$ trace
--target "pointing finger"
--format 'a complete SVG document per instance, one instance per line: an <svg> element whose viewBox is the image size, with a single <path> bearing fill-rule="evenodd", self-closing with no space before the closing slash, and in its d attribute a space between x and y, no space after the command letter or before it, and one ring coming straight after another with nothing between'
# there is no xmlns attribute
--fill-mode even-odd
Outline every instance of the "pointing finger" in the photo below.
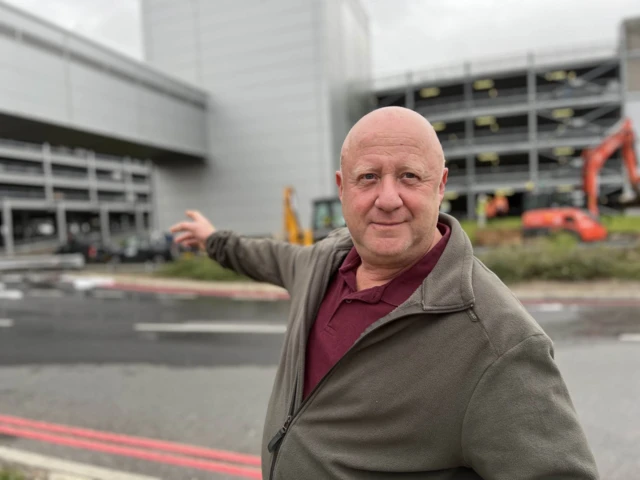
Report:
<svg viewBox="0 0 640 480"><path fill-rule="evenodd" d="M202 216L199 211L193 210L188 210L186 213L186 215L190 218L195 221L202 219Z"/></svg>
<svg viewBox="0 0 640 480"><path fill-rule="evenodd" d="M193 242L192 241L196 240L193 234L189 232L180 235L175 238L174 242L178 244L181 243Z"/></svg>
<svg viewBox="0 0 640 480"><path fill-rule="evenodd" d="M191 225L193 225L189 222L180 222L170 227L170 232L173 233L180 231L190 231L192 230Z"/></svg>

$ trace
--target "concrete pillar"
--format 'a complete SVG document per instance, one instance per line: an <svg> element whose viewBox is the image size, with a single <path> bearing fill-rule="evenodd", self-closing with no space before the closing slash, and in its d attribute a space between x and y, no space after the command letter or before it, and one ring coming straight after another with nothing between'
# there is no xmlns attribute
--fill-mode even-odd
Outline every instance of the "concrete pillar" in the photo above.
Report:
<svg viewBox="0 0 640 480"><path fill-rule="evenodd" d="M473 98L471 66L470 62L465 62L463 66L464 74L463 89L464 87L464 98L466 110L465 127L465 145L471 147L474 143L474 127L473 104ZM467 200L467 218L471 219L475 218L475 196L472 189L475 184L475 155L471 153L467 153L465 160Z"/></svg>
<svg viewBox="0 0 640 480"><path fill-rule="evenodd" d="M87 155L87 162L89 185L89 192L90 202L95 205L99 204L98 203L98 192L97 177L95 161L95 156L94 152L89 152Z"/></svg>
<svg viewBox="0 0 640 480"><path fill-rule="evenodd" d="M12 212L12 208L9 200L5 199L3 202L3 217L2 232L4 239L4 246L6 255L13 255L14 253L13 223Z"/></svg>
<svg viewBox="0 0 640 480"><path fill-rule="evenodd" d="M413 77L412 72L407 72L406 76L405 99L405 107L414 110L415 108L415 101L413 87Z"/></svg>
<svg viewBox="0 0 640 480"><path fill-rule="evenodd" d="M56 215L57 229L59 242L63 244L67 242L67 233L66 210L63 202L59 202L56 206Z"/></svg>
<svg viewBox="0 0 640 480"><path fill-rule="evenodd" d="M476 194L469 190L468 189L466 205L467 213L467 218L470 219L475 219L476 215Z"/></svg>
<svg viewBox="0 0 640 480"><path fill-rule="evenodd" d="M100 224L101 236L102 240L105 245L110 242L110 234L109 215L109 211L107 205L102 205L100 208Z"/></svg>
<svg viewBox="0 0 640 480"><path fill-rule="evenodd" d="M138 207L135 212L135 218L136 230L138 234L142 234L143 233L145 229L144 220L144 213L143 209Z"/></svg>
<svg viewBox="0 0 640 480"><path fill-rule="evenodd" d="M463 82L465 104L466 106L467 112L470 116L471 114L470 110L473 108L473 94L472 85L473 81L471 73L471 66L470 62L465 62L463 66L464 72L464 84Z"/></svg>
<svg viewBox="0 0 640 480"><path fill-rule="evenodd" d="M53 185L53 176L52 172L51 159L50 146L48 143L44 143L42 148L43 154L43 169L45 180L45 197L48 202L54 202Z"/></svg>
<svg viewBox="0 0 640 480"><path fill-rule="evenodd" d="M120 215L120 226L122 231L127 231L129 230L131 226L129 220L129 215L128 213L124 213Z"/></svg>
<svg viewBox="0 0 640 480"><path fill-rule="evenodd" d="M528 120L529 142L530 146L529 153L529 165L530 181L537 186L538 181L539 161L538 154L537 115L536 92L536 79L534 59L533 54L529 53L528 58L527 83L528 99Z"/></svg>
<svg viewBox="0 0 640 480"><path fill-rule="evenodd" d="M157 195L157 173L155 164L147 158L146 163L149 169L149 176L150 192L148 197L147 206L149 214L149 230L159 230Z"/></svg>
<svg viewBox="0 0 640 480"><path fill-rule="evenodd" d="M125 185L125 199L126 203L131 204L135 204L136 196L133 187L133 181L131 168L133 163L129 157L125 157L124 160L123 172Z"/></svg>

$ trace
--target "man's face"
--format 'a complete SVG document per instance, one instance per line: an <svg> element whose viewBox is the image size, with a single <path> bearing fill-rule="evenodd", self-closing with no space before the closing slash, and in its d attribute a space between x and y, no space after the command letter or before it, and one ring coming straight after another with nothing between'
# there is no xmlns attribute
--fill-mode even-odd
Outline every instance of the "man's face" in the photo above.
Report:
<svg viewBox="0 0 640 480"><path fill-rule="evenodd" d="M443 198L448 171L443 166L443 160L436 149L426 144L425 139L400 131L370 133L360 136L348 149L343 159L342 169L336 175L345 220L360 254L377 263L391 263L421 256L431 247L435 234L440 204Z"/></svg>

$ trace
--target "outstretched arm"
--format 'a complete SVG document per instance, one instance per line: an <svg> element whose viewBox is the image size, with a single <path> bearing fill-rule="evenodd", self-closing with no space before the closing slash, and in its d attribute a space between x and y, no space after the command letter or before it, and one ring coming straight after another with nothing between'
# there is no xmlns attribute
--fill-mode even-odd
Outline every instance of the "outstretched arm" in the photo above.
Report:
<svg viewBox="0 0 640 480"><path fill-rule="evenodd" d="M257 281L270 283L288 289L293 285L295 273L295 264L302 247L273 239L261 238L247 238L230 231L218 231L203 215L196 211L186 211L187 216L193 221L181 222L171 227L170 232L183 232L175 238L176 243L192 247L198 247L206 252L208 256L223 266Z"/></svg>

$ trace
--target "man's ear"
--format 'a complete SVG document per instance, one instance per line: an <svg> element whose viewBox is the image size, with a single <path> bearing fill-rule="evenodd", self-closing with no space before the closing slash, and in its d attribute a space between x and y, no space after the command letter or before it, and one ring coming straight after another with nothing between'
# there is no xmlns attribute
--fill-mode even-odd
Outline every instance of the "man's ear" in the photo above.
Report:
<svg viewBox="0 0 640 480"><path fill-rule="evenodd" d="M343 182L342 173L340 170L336 171L336 184L338 188L338 194L341 201L342 201L343 191Z"/></svg>
<svg viewBox="0 0 640 480"><path fill-rule="evenodd" d="M442 202L444 198L446 183L448 179L448 168L445 167L443 170L443 173L441 181L439 187L439 194L440 202Z"/></svg>

